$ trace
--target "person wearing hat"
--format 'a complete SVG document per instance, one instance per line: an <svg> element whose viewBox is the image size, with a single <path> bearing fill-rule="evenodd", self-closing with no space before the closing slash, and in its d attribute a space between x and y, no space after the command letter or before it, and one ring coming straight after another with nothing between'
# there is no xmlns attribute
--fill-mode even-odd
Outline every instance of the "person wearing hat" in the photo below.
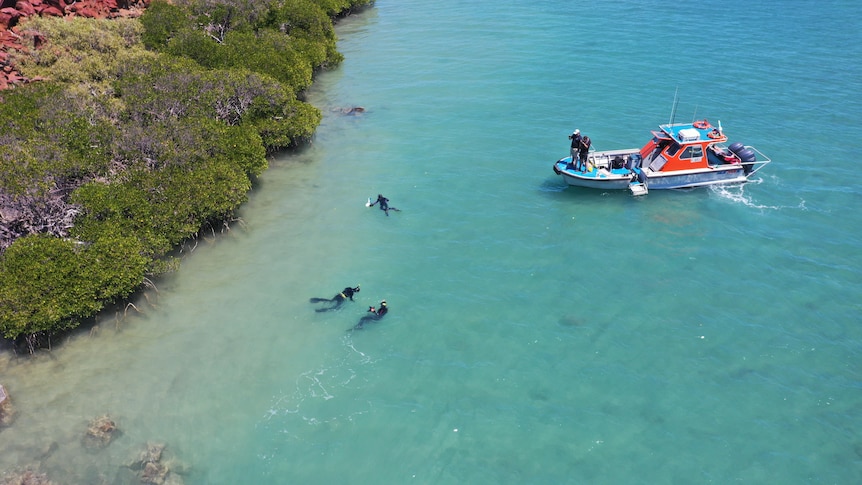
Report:
<svg viewBox="0 0 862 485"><path fill-rule="evenodd" d="M571 141L571 156L572 164L579 170L580 165L579 160L579 155L581 148L582 137L581 137L579 128L577 129L568 137Z"/></svg>
<svg viewBox="0 0 862 485"><path fill-rule="evenodd" d="M339 307L348 299L353 302L353 295L361 290L358 284L356 287L347 287L330 299L320 298L309 298L310 303L326 302L330 303L330 306L319 308L314 311L319 312L323 312L335 309Z"/></svg>
<svg viewBox="0 0 862 485"><path fill-rule="evenodd" d="M388 307L385 299L380 302L379 307L370 306L368 310L369 315L363 316L359 321L353 328L356 329L361 329L365 323L380 320L388 311Z"/></svg>

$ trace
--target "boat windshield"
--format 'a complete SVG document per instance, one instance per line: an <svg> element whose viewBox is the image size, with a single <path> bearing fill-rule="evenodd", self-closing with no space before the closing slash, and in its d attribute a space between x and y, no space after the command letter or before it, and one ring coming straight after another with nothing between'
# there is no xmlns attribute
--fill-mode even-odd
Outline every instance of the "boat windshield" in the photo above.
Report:
<svg viewBox="0 0 862 485"><path fill-rule="evenodd" d="M697 145L688 146L680 157L682 159L687 159L698 160L702 159L703 155L703 151L701 146Z"/></svg>

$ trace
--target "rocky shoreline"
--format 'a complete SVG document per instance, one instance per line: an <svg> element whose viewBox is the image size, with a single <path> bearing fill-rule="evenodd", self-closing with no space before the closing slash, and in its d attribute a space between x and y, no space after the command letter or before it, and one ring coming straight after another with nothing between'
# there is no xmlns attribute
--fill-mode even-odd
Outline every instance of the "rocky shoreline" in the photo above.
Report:
<svg viewBox="0 0 862 485"><path fill-rule="evenodd" d="M0 90L9 89L19 85L40 80L39 78L26 78L16 68L12 59L15 52L24 51L20 23L29 16L80 17L91 18L113 18L138 17L149 4L151 0L0 0ZM37 40L37 48L40 43L37 39L45 39L37 35L33 35Z"/></svg>

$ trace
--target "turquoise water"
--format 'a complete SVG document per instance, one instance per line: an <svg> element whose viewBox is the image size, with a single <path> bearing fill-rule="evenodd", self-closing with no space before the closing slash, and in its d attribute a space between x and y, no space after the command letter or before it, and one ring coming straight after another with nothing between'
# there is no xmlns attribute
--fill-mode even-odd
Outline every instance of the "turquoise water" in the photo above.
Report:
<svg viewBox="0 0 862 485"><path fill-rule="evenodd" d="M319 77L309 98L326 113L313 145L302 153L275 158L241 213L243 224L188 249L181 271L162 281L123 318L107 315L93 332L82 332L32 360L1 354L0 376L19 412L14 426L0 432L0 469L35 466L60 483L133 483L124 465L149 441L165 442L185 483L839 483L858 483L862 477L862 347L858 159L862 141L856 120L862 113L862 69L858 2L785 1L780 11L769 2L679 3L603 1L581 6L559 1L436 2L386 0L338 25L344 65ZM744 187L630 195L568 188L550 170L554 160L569 153L567 135L579 127L599 149L639 147L669 116L678 90L677 122L703 117L721 123L731 140L753 145L775 160ZM103 450L85 449L80 440L89 420L108 412L123 432ZM357 283L363 290L337 312L315 313L308 297L326 297ZM349 332L368 306L385 298L391 309L383 321ZM380 192L402 211L389 216L363 203ZM343 116L339 107L365 106L361 115Z"/></svg>

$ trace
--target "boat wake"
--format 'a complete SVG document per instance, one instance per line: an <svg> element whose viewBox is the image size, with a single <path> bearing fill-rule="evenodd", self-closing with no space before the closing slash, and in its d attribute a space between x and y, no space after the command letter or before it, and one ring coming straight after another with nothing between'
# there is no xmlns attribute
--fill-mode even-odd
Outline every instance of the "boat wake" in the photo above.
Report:
<svg viewBox="0 0 862 485"><path fill-rule="evenodd" d="M778 210L782 208L778 206L772 206L756 203L751 196L745 192L747 186L762 184L763 180L759 179L750 179L747 183L739 184L713 185L709 187L712 193L722 198L732 202L737 203L753 208L763 210Z"/></svg>
<svg viewBox="0 0 862 485"><path fill-rule="evenodd" d="M762 209L766 209L767 207L756 204L753 200L751 196L745 193L745 184L732 185L717 185L709 187L712 193L720 197L729 201L742 204L748 207ZM752 181L748 183L761 183L758 181Z"/></svg>

